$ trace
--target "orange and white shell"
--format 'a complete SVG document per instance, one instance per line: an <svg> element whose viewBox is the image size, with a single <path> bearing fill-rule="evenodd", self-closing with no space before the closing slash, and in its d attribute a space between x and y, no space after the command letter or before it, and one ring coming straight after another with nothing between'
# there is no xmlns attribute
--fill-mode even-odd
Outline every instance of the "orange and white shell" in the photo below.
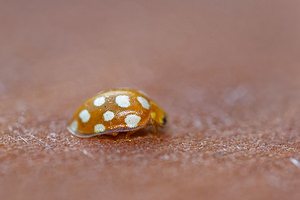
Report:
<svg viewBox="0 0 300 200"><path fill-rule="evenodd" d="M74 135L78 137L90 137L103 134L117 135L120 132L125 132L137 130L145 127L150 124L151 116L151 100L145 95L139 91L128 89L116 89L102 92L84 102L76 112L68 126L68 130Z"/></svg>

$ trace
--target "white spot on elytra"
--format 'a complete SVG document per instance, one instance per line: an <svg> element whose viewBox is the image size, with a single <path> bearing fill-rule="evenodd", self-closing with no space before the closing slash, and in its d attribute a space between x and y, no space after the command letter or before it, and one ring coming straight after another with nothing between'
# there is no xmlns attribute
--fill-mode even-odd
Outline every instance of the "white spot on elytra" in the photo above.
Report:
<svg viewBox="0 0 300 200"><path fill-rule="evenodd" d="M150 96L143 91L139 90L137 91L147 97L148 97Z"/></svg>
<svg viewBox="0 0 300 200"><path fill-rule="evenodd" d="M129 107L130 105L130 100L128 96L126 95L119 95L121 96L117 96L115 100L118 105L119 106L125 108Z"/></svg>
<svg viewBox="0 0 300 200"><path fill-rule="evenodd" d="M94 105L98 107L104 104L105 102L105 97L97 97L94 101Z"/></svg>
<svg viewBox="0 0 300 200"><path fill-rule="evenodd" d="M90 112L89 114L88 110L85 109L83 110L79 113L79 117L80 117L82 122L84 123L89 121L90 117Z"/></svg>
<svg viewBox="0 0 300 200"><path fill-rule="evenodd" d="M141 103L142 107L146 108L144 109L149 109L150 106L148 101L143 97L139 97L141 96L137 97L138 101Z"/></svg>
<svg viewBox="0 0 300 200"><path fill-rule="evenodd" d="M105 130L105 126L102 124L97 124L96 126L95 124L94 131L96 133L103 132Z"/></svg>
<svg viewBox="0 0 300 200"><path fill-rule="evenodd" d="M127 127L132 128L137 127L138 124L141 119L142 118L134 114L132 114L127 116L126 115L125 122L127 125Z"/></svg>
<svg viewBox="0 0 300 200"><path fill-rule="evenodd" d="M78 124L77 120L74 120L70 125L70 129L73 131L77 131L78 125Z"/></svg>
<svg viewBox="0 0 300 200"><path fill-rule="evenodd" d="M105 121L109 121L113 119L115 115L114 114L114 113L110 111L106 111L103 115Z"/></svg>

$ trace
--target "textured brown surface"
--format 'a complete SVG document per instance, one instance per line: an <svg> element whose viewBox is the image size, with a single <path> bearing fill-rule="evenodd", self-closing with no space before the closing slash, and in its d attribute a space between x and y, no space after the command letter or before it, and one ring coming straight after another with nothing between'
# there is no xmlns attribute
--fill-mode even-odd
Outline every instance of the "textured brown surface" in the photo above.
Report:
<svg viewBox="0 0 300 200"><path fill-rule="evenodd" d="M191 1L58 1L2 1L0 8L0 199L185 199L300 199L300 138L299 134L300 128L300 23L300 1L223 0ZM129 87L144 90L169 113L169 123L163 134L163 140L159 141L147 132L136 134L130 142L121 137L98 137L90 139L73 138L66 130L67 122L81 103L99 91L117 87Z"/></svg>

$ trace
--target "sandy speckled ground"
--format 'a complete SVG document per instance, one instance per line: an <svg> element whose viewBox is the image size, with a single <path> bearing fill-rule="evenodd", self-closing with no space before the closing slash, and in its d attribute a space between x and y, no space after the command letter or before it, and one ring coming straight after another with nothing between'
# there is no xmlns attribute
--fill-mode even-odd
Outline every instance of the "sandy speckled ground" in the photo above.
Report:
<svg viewBox="0 0 300 200"><path fill-rule="evenodd" d="M2 1L0 3L0 189L0 200L29 199L173 199L300 199L300 78L300 23L300 5L298 1L250 0L240 1L236 0L168 1L33 1ZM169 116L167 129L161 130L163 140L159 141L147 131L136 133L131 142L124 140L124 136L115 137L97 137L90 139L73 138L66 130L66 125L79 105L98 91L117 87L127 87L144 90L166 110Z"/></svg>

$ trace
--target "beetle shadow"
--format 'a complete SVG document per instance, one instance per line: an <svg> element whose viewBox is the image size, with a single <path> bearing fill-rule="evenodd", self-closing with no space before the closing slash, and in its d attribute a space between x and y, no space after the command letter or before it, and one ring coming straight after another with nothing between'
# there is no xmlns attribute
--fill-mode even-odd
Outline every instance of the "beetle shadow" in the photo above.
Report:
<svg viewBox="0 0 300 200"><path fill-rule="evenodd" d="M163 138L158 138L154 133L152 127L148 127L143 129L142 129L135 132L131 135L130 134L130 139L134 139L139 138L150 136L154 138L161 139ZM126 133L128 132L120 132L117 136L107 135L100 135L96 136L96 138L103 139L107 139L115 141L118 140L127 140L126 137ZM161 128L158 129L158 134L162 137L164 134L165 136L165 130Z"/></svg>

